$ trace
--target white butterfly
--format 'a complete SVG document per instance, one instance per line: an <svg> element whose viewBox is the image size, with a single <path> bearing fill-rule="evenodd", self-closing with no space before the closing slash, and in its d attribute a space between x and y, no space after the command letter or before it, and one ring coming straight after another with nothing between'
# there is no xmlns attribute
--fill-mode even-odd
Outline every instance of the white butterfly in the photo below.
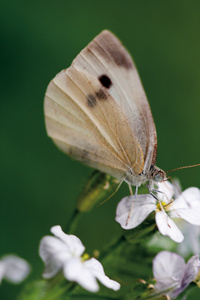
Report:
<svg viewBox="0 0 200 300"><path fill-rule="evenodd" d="M155 166L157 153L157 138L155 126L149 105L138 74L136 68L130 55L118 39L110 32L106 30L98 35L74 60L69 68L62 71L50 82L45 95L45 121L48 134L62 151L90 166L106 173L137 187L148 181L150 192L154 181L162 181L166 179L166 175L164 171Z"/></svg>

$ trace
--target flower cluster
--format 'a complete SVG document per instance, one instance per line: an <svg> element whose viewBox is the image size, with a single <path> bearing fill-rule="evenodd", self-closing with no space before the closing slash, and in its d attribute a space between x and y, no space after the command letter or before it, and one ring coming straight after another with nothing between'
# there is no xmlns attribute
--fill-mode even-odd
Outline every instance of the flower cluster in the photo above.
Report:
<svg viewBox="0 0 200 300"><path fill-rule="evenodd" d="M168 182L158 183L154 197L150 194L124 197L118 205L116 215L116 219L124 229L131 229L136 227L144 221L150 213L154 212L156 224L161 234L169 237L180 245L184 238L182 233L172 218L182 220L182 223L186 221L193 225L200 225L200 190L197 188L189 188L177 196L173 185ZM77 236L64 233L61 227L58 225L51 228L52 235L44 236L41 240L39 248L39 254L45 265L43 274L43 278L49 280L61 272L65 279L71 282L75 282L88 291L93 293L99 291L99 286L98 281L108 288L117 291L120 289L120 284L106 276L102 264L94 257L90 258L85 252L85 248L81 241ZM152 299L160 299L164 296L168 299L175 299L193 282L199 284L200 278L200 264L199 255L195 254L185 263L184 259L180 255L165 250L158 253L153 260L153 275L155 279L155 283L152 290L145 291L145 295ZM13 255L4 256L0 261L0 282L5 279L13 283L18 283L24 280L30 271L30 266L25 260ZM196 241L200 236L200 228L197 226L198 230L194 235L189 234L190 240L190 251L192 247L199 250ZM183 232L187 231L189 227L181 225Z"/></svg>
<svg viewBox="0 0 200 300"><path fill-rule="evenodd" d="M200 269L200 265L199 256L195 255L190 258L186 264L183 258L178 254L166 251L160 251L156 256L153 261L153 273L156 280L155 288L155 292L162 293L163 295L167 295L172 299L176 299L177 296L183 292L188 285L197 278Z"/></svg>
<svg viewBox="0 0 200 300"><path fill-rule="evenodd" d="M41 241L39 251L41 257L45 264L45 270L43 274L43 278L50 278L56 275L61 270L67 280L76 282L82 286L82 287L91 292L97 292L99 288L97 281L97 279L105 286L116 291L120 288L120 284L106 276L104 272L103 268L100 262L94 258L89 259L88 255L83 255L85 248L79 238L73 235L68 235L63 232L60 226L58 225L51 228L51 232L56 236L45 236Z"/></svg>
<svg viewBox="0 0 200 300"><path fill-rule="evenodd" d="M200 189L192 187L187 189L176 198L174 200L175 191L174 187L171 183L167 182L162 183L158 183L158 188L155 199L149 194L137 195L136 197L132 195L124 198L120 201L117 208L116 217L116 221L125 229L131 229L136 227L142 223L151 212L155 211L155 218L157 226L161 234L169 236L173 240L178 243L182 242L184 238L183 235L175 223L171 218L180 218L194 225L200 226Z"/></svg>

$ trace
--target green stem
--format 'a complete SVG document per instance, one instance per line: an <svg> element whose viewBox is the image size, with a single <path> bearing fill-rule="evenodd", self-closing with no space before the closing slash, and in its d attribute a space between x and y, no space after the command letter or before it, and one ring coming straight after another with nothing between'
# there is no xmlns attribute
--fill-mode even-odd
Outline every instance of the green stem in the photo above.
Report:
<svg viewBox="0 0 200 300"><path fill-rule="evenodd" d="M76 229L81 217L82 217L83 213L81 212L77 209L76 208L72 215L66 227L65 228L65 232L68 234L75 234L73 233L77 230Z"/></svg>
<svg viewBox="0 0 200 300"><path fill-rule="evenodd" d="M125 238L123 238L125 237L121 235L117 240L107 247L106 248L106 249L102 251L99 258L97 259L100 261L101 261L107 257L105 256L111 255L109 254L114 252L113 251L120 247L125 243L127 242Z"/></svg>
<svg viewBox="0 0 200 300"><path fill-rule="evenodd" d="M43 300L58 300L60 296L64 295L66 293L70 294L71 292L72 291L73 291L77 284L73 282L67 282L65 278L63 280L64 286L60 285L59 286L60 280L62 284L62 281L61 276L56 276L56 280L50 280L52 281L48 282L48 286L45 292L45 294L43 298Z"/></svg>
<svg viewBox="0 0 200 300"><path fill-rule="evenodd" d="M125 233L125 237L129 243L134 244L138 243L142 240L144 241L145 238L147 238L149 239L151 235L153 235L155 233L156 227L155 221L153 219L153 224L143 224L136 228Z"/></svg>

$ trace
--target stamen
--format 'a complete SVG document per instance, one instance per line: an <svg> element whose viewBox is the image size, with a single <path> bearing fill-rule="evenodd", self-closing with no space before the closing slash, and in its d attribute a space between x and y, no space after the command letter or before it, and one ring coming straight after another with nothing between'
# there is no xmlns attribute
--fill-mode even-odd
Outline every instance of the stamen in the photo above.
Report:
<svg viewBox="0 0 200 300"><path fill-rule="evenodd" d="M88 260L90 258L89 254L85 253L81 256L81 260L84 261Z"/></svg>
<svg viewBox="0 0 200 300"><path fill-rule="evenodd" d="M164 214L166 221L167 225L171 228L168 222L167 214L166 214L161 201L152 193L150 193L151 195L152 196L160 203L158 204L160 209L159 210L160 212L161 210Z"/></svg>

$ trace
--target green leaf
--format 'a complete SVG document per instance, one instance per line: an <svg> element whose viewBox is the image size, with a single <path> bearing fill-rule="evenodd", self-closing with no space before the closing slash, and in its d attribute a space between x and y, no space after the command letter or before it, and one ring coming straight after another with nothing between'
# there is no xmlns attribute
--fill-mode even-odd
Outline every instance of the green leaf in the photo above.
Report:
<svg viewBox="0 0 200 300"><path fill-rule="evenodd" d="M44 291L46 287L46 281L44 280L38 280L27 284L21 294L20 294L16 300L39 300L43 299Z"/></svg>

